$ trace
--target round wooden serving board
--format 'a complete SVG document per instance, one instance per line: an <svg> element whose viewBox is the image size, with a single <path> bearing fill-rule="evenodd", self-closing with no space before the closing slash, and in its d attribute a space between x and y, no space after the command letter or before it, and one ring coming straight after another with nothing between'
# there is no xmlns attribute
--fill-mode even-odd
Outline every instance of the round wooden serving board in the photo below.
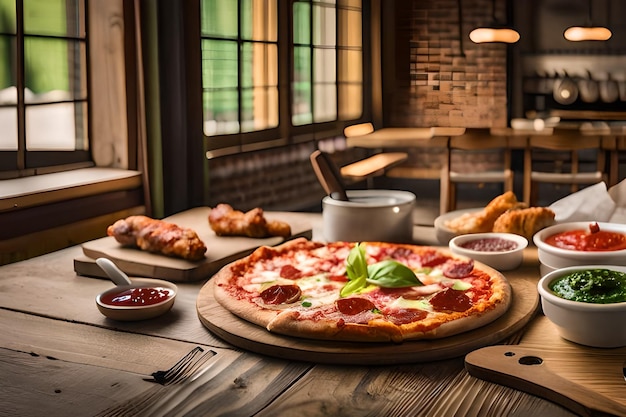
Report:
<svg viewBox="0 0 626 417"><path fill-rule="evenodd" d="M337 341L321 341L298 338L271 333L264 328L246 321L234 315L220 305L214 298L213 281L207 282L200 290L197 301L197 310L200 321L212 332L227 342L237 347L258 353L283 359L332 364L367 365L383 365L432 361L462 356L476 349L496 343L515 333L527 324L538 309L539 297L536 288L536 280L507 276L513 290L512 304L507 312L495 321L481 328L457 335L441 339L409 341L398 344L390 343L361 343Z"/></svg>

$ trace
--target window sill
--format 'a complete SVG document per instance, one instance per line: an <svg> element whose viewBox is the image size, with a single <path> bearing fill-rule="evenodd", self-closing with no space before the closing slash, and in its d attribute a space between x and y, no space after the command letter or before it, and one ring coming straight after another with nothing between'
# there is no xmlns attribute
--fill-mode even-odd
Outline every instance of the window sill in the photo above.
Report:
<svg viewBox="0 0 626 417"><path fill-rule="evenodd" d="M85 168L69 171L0 181L0 223L3 227L0 231L0 265L25 259L105 236L107 226L117 219L136 214L145 214L144 201L141 172L109 168Z"/></svg>
<svg viewBox="0 0 626 417"><path fill-rule="evenodd" d="M93 167L68 171L0 181L0 212L15 210L44 205L77 198L86 197L109 192L133 189L142 186L141 172L111 168Z"/></svg>

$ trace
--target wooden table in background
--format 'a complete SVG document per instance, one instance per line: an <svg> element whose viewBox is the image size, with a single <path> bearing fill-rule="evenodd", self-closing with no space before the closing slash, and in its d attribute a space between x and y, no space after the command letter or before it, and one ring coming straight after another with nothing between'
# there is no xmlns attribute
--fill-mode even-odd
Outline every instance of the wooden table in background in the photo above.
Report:
<svg viewBox="0 0 626 417"><path fill-rule="evenodd" d="M437 361L379 366L320 364L308 362L305 355L298 361L275 358L235 348L212 334L199 320L196 308L197 295L206 281L177 283L180 291L172 311L159 318L140 322L115 322L102 317L95 305L95 295L113 285L109 281L76 275L71 261L81 255L81 248L76 246L25 261L0 267L0 414L15 416L159 415L306 416L508 416L542 416L563 417L574 415L556 404L511 388L474 378L465 370L463 357ZM167 369L195 346L202 346L216 352L196 380L178 385L163 386L141 379L157 370ZM541 315L530 323L529 341L536 346L558 340L550 323ZM534 282L539 278L536 250L528 248L523 266L514 273Z"/></svg>
<svg viewBox="0 0 626 417"><path fill-rule="evenodd" d="M364 135L347 138L346 143L348 147L358 147L374 149L385 148L437 147L447 147L447 141L449 137L463 134L466 128L444 127L417 127L413 128L409 127L390 127L380 129L368 134Z"/></svg>

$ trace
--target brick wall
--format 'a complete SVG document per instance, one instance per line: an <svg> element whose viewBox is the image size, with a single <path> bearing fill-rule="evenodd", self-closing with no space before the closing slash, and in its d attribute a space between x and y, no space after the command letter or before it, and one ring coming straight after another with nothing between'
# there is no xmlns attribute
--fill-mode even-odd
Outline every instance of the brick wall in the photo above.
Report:
<svg viewBox="0 0 626 417"><path fill-rule="evenodd" d="M259 206L266 210L291 211L316 211L321 209L321 199L326 195L315 174L310 161L310 154L318 148L328 153L338 167L354 162L367 156L367 150L351 148L347 149L343 137L325 139L318 143L310 142L211 159L209 163L210 175L208 205L214 206L220 203L228 203L236 209L246 211ZM351 185L358 188L364 185L359 183Z"/></svg>
<svg viewBox="0 0 626 417"><path fill-rule="evenodd" d="M396 18L396 40L401 43L408 43L408 67L402 68L405 59L396 59L396 72L403 78L402 71L408 72L409 88L404 88L399 84L393 95L392 111L388 118L390 126L453 126L478 127L507 126L507 85L506 64L507 46L502 44L473 44L468 37L470 31L477 26L487 24L493 20L492 0L462 0L462 41L459 36L458 0L413 0L403 3L401 13L408 12L408 15ZM505 0L496 0L497 21L505 22ZM395 52L403 51L402 45L396 45Z"/></svg>

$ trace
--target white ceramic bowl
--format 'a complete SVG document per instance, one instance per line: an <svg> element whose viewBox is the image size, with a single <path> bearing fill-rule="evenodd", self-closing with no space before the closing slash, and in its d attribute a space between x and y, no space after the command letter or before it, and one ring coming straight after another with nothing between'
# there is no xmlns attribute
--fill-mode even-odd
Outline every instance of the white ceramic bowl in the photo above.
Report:
<svg viewBox="0 0 626 417"><path fill-rule="evenodd" d="M134 321L152 318L159 316L169 311L172 307L174 303L177 291L177 286L169 281L145 278L131 278L133 285L116 286L100 294L96 298L96 304L100 312L109 318L120 321ZM123 306L106 303L105 300L111 296L130 289L137 288L153 288L156 287L163 287L172 290L166 299L154 304L131 306Z"/></svg>
<svg viewBox="0 0 626 417"><path fill-rule="evenodd" d="M546 238L558 233L574 230L589 230L589 225L594 222L576 222L562 223L550 226L537 232L533 237L533 241L538 249L538 258L541 264L546 266L545 270L552 269L557 269L571 266L599 264L610 265L622 265L626 266L626 250L606 251L581 251L559 248L551 245L545 242ZM626 224L610 223L597 222L601 230L616 232L626 234Z"/></svg>
<svg viewBox="0 0 626 417"><path fill-rule="evenodd" d="M499 233L492 232L488 233L483 233L459 235L451 239L449 243L450 251L456 254L465 256L490 266L495 269L502 271L515 269L523 262L523 250L527 247L528 243L527 239L518 235L507 233ZM493 239L509 241L516 248L512 249L492 251L482 250L476 250L462 247L472 241L484 241Z"/></svg>
<svg viewBox="0 0 626 417"><path fill-rule="evenodd" d="M450 240L456 236L460 235L461 233L453 231L445 226L446 222L454 219L466 213L472 213L484 210L484 206L483 208L472 208L461 210L452 211L441 215L437 217L434 221L434 225L436 237L439 242L443 245L448 245Z"/></svg>
<svg viewBox="0 0 626 417"><path fill-rule="evenodd" d="M324 197L322 201L323 233L325 240L329 242L336 241L380 241L408 243L412 241L413 235L413 220L412 216L416 198L414 194L406 191L390 190L373 190L348 190L347 194L350 201L335 200L328 196Z"/></svg>
<svg viewBox="0 0 626 417"><path fill-rule="evenodd" d="M567 300L556 295L550 288L550 283L556 279L572 272L585 269L608 269L622 272L626 272L626 266L589 265L585 266L575 266L554 270L543 277L538 284L538 291L540 295L542 308L545 315L557 328L562 338L587 346L609 348L626 346L626 332L623 325L626 321L626 302L607 304L599 304Z"/></svg>
<svg viewBox="0 0 626 417"><path fill-rule="evenodd" d="M544 263L540 261L539 268L540 266L540 274L542 277L553 271L559 269L554 267L553 267Z"/></svg>

